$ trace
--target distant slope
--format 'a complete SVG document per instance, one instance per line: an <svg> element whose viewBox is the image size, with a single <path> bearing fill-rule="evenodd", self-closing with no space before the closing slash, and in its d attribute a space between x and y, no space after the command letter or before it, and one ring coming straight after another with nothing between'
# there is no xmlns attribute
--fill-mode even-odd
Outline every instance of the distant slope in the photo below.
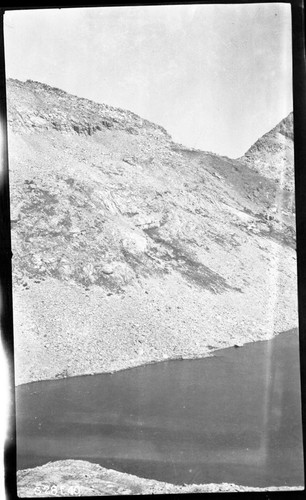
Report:
<svg viewBox="0 0 306 500"><path fill-rule="evenodd" d="M245 154L241 159L264 176L279 183L280 187L287 190L292 191L294 187L294 167L293 169L294 157L293 114L292 111L288 116L281 121L278 125L255 142L255 143Z"/></svg>
<svg viewBox="0 0 306 500"><path fill-rule="evenodd" d="M296 325L295 235L292 193L282 189L278 183L255 171L251 159L237 161L196 150L191 150L175 143L164 129L130 112L76 97L38 82L9 80L7 84L14 285L16 372L17 382L113 370L165 358L204 356L216 348L268 337Z"/></svg>

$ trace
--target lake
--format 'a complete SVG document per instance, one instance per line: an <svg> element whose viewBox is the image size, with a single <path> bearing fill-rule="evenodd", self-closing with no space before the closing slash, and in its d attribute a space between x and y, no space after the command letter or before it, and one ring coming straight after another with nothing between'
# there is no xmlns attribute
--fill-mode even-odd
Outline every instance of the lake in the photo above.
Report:
<svg viewBox="0 0 306 500"><path fill-rule="evenodd" d="M304 484L298 334L296 329L278 335L272 340L248 344L240 348L229 348L215 351L213 356L203 359L166 361L113 373L37 382L16 387L17 429L17 469L28 468L63 459L83 459L110 468L148 478L179 484L227 482L250 486L300 486Z"/></svg>

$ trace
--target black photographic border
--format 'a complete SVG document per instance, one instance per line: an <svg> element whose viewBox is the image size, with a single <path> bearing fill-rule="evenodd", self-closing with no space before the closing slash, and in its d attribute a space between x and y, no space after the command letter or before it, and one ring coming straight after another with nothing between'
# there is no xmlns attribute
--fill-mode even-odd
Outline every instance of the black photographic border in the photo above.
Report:
<svg viewBox="0 0 306 500"><path fill-rule="evenodd" d="M0 152L1 156L0 191L0 238L1 260L0 269L1 299L1 329L2 343L7 360L9 372L9 390L10 394L8 432L4 453L4 466L6 495L8 499L17 499L16 470L16 430L14 392L14 355L13 322L12 281L10 218L9 174L8 157L6 91L6 84L4 46L4 16L6 11L17 10L63 8L114 7L140 5L145 6L156 5L203 4L240 4L281 3L274 1L237 1L167 2L96 3L92 2L86 3L75 0L69 4L49 1L45 3L29 1L22 5L14 2L9 5L0 8L0 135L2 145ZM304 477L305 469L306 433L305 429L306 409L306 205L305 201L306 195L306 70L305 9L304 0L292 0L280 2L291 5L292 17L292 51L293 73L294 150L295 160L296 239L297 245L298 293L298 311L299 327L302 407L304 458ZM305 488L303 491L247 492L238 492L241 498L258 498L267 500L277 498L304 498ZM206 493L207 498L224 498L225 493ZM226 493L226 500L230 498L237 498L237 493Z"/></svg>

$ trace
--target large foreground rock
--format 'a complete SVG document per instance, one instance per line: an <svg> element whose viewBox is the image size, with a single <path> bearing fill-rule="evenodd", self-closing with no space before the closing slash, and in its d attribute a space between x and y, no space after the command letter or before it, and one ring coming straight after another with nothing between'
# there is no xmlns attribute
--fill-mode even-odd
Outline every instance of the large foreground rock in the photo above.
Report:
<svg viewBox="0 0 306 500"><path fill-rule="evenodd" d="M43 498L53 496L57 497L129 495L173 494L184 493L206 493L248 491L287 491L302 490L304 487L291 487L285 486L281 488L277 487L260 488L243 486L228 483L214 484L188 485L181 486L138 477L102 467L97 464L76 460L66 460L62 461L52 462L36 468L19 471L17 480L18 488L18 496L22 498L37 496Z"/></svg>

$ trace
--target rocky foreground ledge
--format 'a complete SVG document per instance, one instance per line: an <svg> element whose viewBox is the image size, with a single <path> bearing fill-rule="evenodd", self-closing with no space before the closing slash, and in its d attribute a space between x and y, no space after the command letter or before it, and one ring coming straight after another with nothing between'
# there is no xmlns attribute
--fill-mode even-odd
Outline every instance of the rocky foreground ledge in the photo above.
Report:
<svg viewBox="0 0 306 500"><path fill-rule="evenodd" d="M291 491L303 490L302 486L292 486L259 488L246 486L241 486L231 483L188 485L181 486L143 478L109 469L104 468L97 464L79 460L65 460L61 461L51 462L39 467L18 471L17 480L18 496L24 498L36 496L42 498L53 496L59 497L88 496L131 495L201 493L234 492Z"/></svg>

